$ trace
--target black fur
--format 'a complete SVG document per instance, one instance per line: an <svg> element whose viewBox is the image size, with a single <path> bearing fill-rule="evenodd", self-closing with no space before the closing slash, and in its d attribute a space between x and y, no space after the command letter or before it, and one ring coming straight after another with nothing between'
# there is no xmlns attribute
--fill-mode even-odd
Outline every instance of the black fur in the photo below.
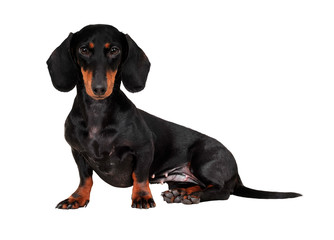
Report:
<svg viewBox="0 0 334 240"><path fill-rule="evenodd" d="M161 119L139 109L127 98L120 88L121 81L129 92L137 92L144 89L151 64L145 54L129 36L119 32L116 28L106 25L90 25L75 34L71 34L51 55L47 62L53 84L59 91L70 91L76 84L77 94L72 109L65 123L65 138L72 148L73 154L78 165L81 183L92 175L93 170L106 182L117 187L128 187L134 184L133 193L133 207L146 208L155 206L148 187L148 183L168 182L170 190L163 193L164 199L168 202L196 203L203 201L228 199L231 194L245 197L260 198L289 198L301 196L296 193L277 193L254 190L244 187L238 174L236 163L232 154L218 141L205 135L190 129ZM108 71L117 72L111 94L104 97L103 93L95 92L97 96L88 94L90 89L98 83L106 85ZM56 206L62 208L69 207L62 202ZM92 83L86 84L85 78L90 79ZM115 47L106 48L106 42ZM85 77L86 71L91 74ZM139 198L134 200L134 194Z"/></svg>
<svg viewBox="0 0 334 240"><path fill-rule="evenodd" d="M65 92L72 90L80 79L79 75L74 62L73 61L70 46L73 35L71 32L68 37L64 40L60 46L54 50L47 62L49 71L52 81L53 85L57 90Z"/></svg>

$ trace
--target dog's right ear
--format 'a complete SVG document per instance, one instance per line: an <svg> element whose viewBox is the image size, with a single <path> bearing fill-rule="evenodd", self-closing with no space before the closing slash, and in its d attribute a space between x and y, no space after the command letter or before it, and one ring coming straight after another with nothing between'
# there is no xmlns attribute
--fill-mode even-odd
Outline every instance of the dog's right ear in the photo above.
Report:
<svg viewBox="0 0 334 240"><path fill-rule="evenodd" d="M73 89L77 83L79 78L79 74L71 53L71 41L74 33L70 33L68 37L55 49L47 61L48 68L51 78L54 87L58 90L63 92L67 92Z"/></svg>

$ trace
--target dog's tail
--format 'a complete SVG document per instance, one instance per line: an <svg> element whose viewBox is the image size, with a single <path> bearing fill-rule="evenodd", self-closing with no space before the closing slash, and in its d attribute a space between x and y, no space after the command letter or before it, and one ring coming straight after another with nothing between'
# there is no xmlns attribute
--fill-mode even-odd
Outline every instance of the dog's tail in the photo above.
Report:
<svg viewBox="0 0 334 240"><path fill-rule="evenodd" d="M257 190L245 187L242 183L240 179L240 177L238 177L237 185L236 186L233 193L232 194L237 196L250 198L265 199L278 199L293 198L297 197L302 196L301 194L292 192L274 192Z"/></svg>

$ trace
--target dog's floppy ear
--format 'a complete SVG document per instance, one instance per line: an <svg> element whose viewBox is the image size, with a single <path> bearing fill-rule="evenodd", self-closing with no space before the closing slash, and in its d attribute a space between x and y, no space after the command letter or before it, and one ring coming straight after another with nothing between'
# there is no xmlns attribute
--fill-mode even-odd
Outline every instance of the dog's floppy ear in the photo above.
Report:
<svg viewBox="0 0 334 240"><path fill-rule="evenodd" d="M67 92L73 89L77 83L79 77L77 68L73 60L71 52L71 41L74 33L70 33L68 37L55 49L47 61L48 68L51 78L54 87L58 90L63 92Z"/></svg>
<svg viewBox="0 0 334 240"><path fill-rule="evenodd" d="M127 56L123 64L122 69L122 81L126 89L130 92L138 92L144 89L150 68L150 63L147 57L143 51L131 38L128 34L125 34L126 41L128 46Z"/></svg>

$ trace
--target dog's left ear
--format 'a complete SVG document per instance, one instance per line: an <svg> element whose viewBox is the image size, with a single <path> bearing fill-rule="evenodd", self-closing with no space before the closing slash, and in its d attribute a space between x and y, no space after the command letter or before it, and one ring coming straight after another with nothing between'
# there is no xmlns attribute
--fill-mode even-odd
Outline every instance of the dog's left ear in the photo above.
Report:
<svg viewBox="0 0 334 240"><path fill-rule="evenodd" d="M74 33L70 33L68 37L55 49L47 61L48 68L51 78L54 87L58 90L63 92L67 92L73 89L77 83L79 78L78 69L77 71L76 66L72 57L71 50L71 41Z"/></svg>
<svg viewBox="0 0 334 240"><path fill-rule="evenodd" d="M122 81L126 89L130 92L138 92L144 89L150 68L150 63L147 57L143 51L132 39L128 34L125 34L126 41L128 46L127 52L127 56L123 64L122 69Z"/></svg>

